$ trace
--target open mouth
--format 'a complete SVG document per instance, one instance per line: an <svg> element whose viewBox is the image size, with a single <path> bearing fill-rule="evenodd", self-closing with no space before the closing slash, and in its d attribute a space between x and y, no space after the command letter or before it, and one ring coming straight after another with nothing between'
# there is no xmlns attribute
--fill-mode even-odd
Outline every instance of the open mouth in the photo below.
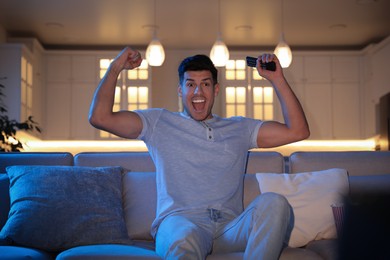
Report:
<svg viewBox="0 0 390 260"><path fill-rule="evenodd" d="M205 99L201 98L197 98L197 99L192 100L192 103L195 111L198 112L202 111L205 107Z"/></svg>

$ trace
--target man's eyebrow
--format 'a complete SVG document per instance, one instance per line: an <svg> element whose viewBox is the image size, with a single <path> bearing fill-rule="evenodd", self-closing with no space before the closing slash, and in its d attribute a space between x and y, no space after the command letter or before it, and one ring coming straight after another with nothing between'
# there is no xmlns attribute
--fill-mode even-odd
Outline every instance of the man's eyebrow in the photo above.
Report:
<svg viewBox="0 0 390 260"><path fill-rule="evenodd" d="M212 81L212 78L209 77L207 78L202 79L202 81L207 81L208 80Z"/></svg>
<svg viewBox="0 0 390 260"><path fill-rule="evenodd" d="M212 81L212 78L208 77L207 78L201 79L201 81L205 81L209 80ZM191 78L188 78L184 81L195 81L195 80Z"/></svg>

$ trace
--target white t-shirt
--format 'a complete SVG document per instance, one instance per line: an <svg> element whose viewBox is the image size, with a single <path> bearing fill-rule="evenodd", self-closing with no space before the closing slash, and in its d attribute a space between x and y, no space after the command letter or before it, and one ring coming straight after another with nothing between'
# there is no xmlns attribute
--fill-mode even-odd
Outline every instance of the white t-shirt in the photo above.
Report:
<svg viewBox="0 0 390 260"><path fill-rule="evenodd" d="M196 121L180 112L173 112L163 109L147 109L134 111L142 118L143 130L138 138L144 141L155 164L156 168L157 198L157 207L156 218L152 226L152 235L154 236L159 224L164 217L174 212L184 212L188 210L213 208L234 216L239 215L242 211L243 175L245 171L247 154L249 149L257 147L257 133L263 121L243 117L221 118L217 116L205 121Z"/></svg>

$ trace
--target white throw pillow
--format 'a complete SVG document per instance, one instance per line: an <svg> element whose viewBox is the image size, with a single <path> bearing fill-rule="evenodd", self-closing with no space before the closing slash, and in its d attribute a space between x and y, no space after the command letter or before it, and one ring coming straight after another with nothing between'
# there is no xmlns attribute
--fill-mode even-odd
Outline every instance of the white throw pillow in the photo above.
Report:
<svg viewBox="0 0 390 260"><path fill-rule="evenodd" d="M349 190L348 174L345 169L339 169L335 168L321 171L292 174L264 173L257 173L256 175L261 193L270 192L274 192L285 196L294 210L294 227L289 242L289 247L301 247L313 240L329 239L336 238L336 229L333 214L330 205L336 203L340 203Z"/></svg>

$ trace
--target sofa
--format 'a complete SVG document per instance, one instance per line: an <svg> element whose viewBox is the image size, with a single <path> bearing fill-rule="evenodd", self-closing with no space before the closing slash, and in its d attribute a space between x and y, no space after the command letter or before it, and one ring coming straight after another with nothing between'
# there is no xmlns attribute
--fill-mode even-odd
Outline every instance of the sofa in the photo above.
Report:
<svg viewBox="0 0 390 260"><path fill-rule="evenodd" d="M155 166L147 152L84 152L73 155L69 153L23 152L21 153L0 153L0 212L0 234L9 233L18 237L22 236L22 240L3 239L0 243L0 259L48 259L69 260L92 259L160 259L155 253L153 240L150 234L150 226L155 216L156 200ZM356 235L351 232L343 236L344 245L337 237L337 228L329 201L323 200L330 193L338 195L344 205L357 205L352 199L387 194L390 190L390 151L296 152L287 157L277 152L252 150L248 152L244 181L243 207L247 206L254 198L264 192L270 191L268 187L261 186L259 182L270 183L276 181L276 189L283 193L287 189L292 190L290 203L299 203L303 200L309 200L310 209L300 212L302 205L291 204L294 210L296 226L303 217L310 229L317 225L312 219L320 223L323 219L332 217L332 222L325 232L314 230L314 237L306 237L306 242L289 245L281 252L280 260L299 259L338 259L340 253L348 253L353 246L347 238ZM243 259L243 251L226 254L210 254L207 260L216 260ZM118 228L117 222L106 226L106 221L96 221L96 229L93 222L94 216L99 214L112 219L118 218L124 224ZM18 214L26 214L29 222L19 219L15 220L21 226L19 234L13 234L10 218L14 220ZM87 214L92 221L61 229L61 225L68 224L83 214ZM60 232L67 233L74 230L81 233L72 239L80 241L74 245L65 241L57 242L66 236ZM39 197L33 187L43 185L48 182L45 188L50 195L46 198ZM70 205L83 204L81 211L72 215ZM49 203L61 194L63 200L50 207L41 204ZM53 210L58 213L63 222L59 222L49 216ZM82 239L84 232L96 238L96 242ZM94 196L83 205L84 187L88 191L87 196ZM100 181L107 176L106 170L119 178ZM339 191L331 187L339 186L345 190L345 179L347 180L348 190ZM37 245L41 240L45 242L50 251ZM101 187L95 189L102 193L95 194L94 181L98 181ZM35 205L47 208L35 213ZM92 173L99 177L92 181L88 177ZM349 222L354 223L345 218L344 232ZM16 195L13 190L18 186L21 191ZM81 180L70 178L79 174ZM312 208L323 203L320 210ZM56 176L54 181L50 183L51 175ZM118 207L118 189L119 185L120 201ZM24 194L24 201L17 196ZM112 192L106 196L106 192L112 188ZM51 250L54 244L61 246ZM25 202L33 196L34 201ZM67 196L72 197L72 201L67 201ZM70 192L63 187L69 185ZM370 237L370 241L376 241L374 237ZM25 182L20 183L23 178L27 178ZM35 229L28 224L37 225ZM44 173L39 169L47 169ZM69 184L67 179L74 181ZM344 250L339 250L342 245Z"/></svg>

